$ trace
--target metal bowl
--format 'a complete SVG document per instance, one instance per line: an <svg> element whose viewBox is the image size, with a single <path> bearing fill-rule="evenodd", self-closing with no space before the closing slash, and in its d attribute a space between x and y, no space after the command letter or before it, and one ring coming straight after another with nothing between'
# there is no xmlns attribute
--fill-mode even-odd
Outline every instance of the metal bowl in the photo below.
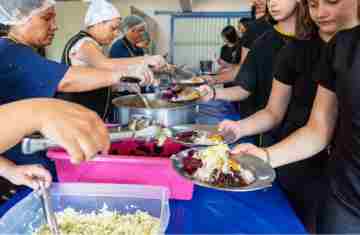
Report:
<svg viewBox="0 0 360 235"><path fill-rule="evenodd" d="M144 116L149 117L167 127L172 126L184 124L191 124L195 123L198 108L197 103L193 102L187 103L172 103L168 101L164 100L160 98L160 94L144 94L150 102L152 108L146 108L140 97L136 95L131 95L115 98L112 102L116 108L118 121L120 125L126 125L131 120L133 116L140 115Z"/></svg>

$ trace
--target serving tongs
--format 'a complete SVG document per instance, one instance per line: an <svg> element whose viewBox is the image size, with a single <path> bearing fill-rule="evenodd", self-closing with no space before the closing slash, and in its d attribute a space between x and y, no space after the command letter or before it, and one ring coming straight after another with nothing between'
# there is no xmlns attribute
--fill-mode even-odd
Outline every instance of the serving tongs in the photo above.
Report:
<svg viewBox="0 0 360 235"><path fill-rule="evenodd" d="M45 218L52 234L55 235L60 235L59 227L57 221L52 205L51 198L49 191L46 187L45 184L44 180L40 179L38 179L39 184L40 186L40 190L38 193L40 197L41 202Z"/></svg>
<svg viewBox="0 0 360 235"><path fill-rule="evenodd" d="M117 127L109 128L110 136L110 142L114 143L124 139L131 138L151 138L155 136L158 132L160 127L156 125L153 125L138 131L125 130L123 131ZM48 149L61 148L61 146L51 140L40 135L33 135L23 139L22 144L22 153L28 155L33 154L40 151L44 151Z"/></svg>

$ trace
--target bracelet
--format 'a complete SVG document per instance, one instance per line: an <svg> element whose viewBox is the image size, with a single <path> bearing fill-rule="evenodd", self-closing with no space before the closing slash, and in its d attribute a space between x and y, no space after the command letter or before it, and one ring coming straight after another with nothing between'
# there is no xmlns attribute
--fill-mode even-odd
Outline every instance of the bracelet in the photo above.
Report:
<svg viewBox="0 0 360 235"><path fill-rule="evenodd" d="M270 164L270 154L268 149L266 148L262 148L262 149L266 154L266 161L265 162Z"/></svg>
<svg viewBox="0 0 360 235"><path fill-rule="evenodd" d="M212 100L216 100L216 88L213 86L211 86L213 94L212 99Z"/></svg>

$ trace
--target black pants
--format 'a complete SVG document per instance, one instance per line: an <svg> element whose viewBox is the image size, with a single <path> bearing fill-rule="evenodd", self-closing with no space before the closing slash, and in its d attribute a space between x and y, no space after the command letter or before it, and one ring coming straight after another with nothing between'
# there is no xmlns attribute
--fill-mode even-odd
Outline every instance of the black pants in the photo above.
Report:
<svg viewBox="0 0 360 235"><path fill-rule="evenodd" d="M322 201L318 212L317 225L317 234L360 234L360 215L356 209L352 208L352 205L347 204L342 201L332 193L327 193L327 196Z"/></svg>

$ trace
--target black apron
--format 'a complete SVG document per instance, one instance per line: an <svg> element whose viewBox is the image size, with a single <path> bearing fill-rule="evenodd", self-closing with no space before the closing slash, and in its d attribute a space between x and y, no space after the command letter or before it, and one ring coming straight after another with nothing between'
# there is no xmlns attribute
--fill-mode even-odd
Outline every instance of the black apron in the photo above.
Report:
<svg viewBox="0 0 360 235"><path fill-rule="evenodd" d="M96 90L85 92L70 93L66 93L58 92L55 97L72 102L80 104L94 111L104 120L108 117L108 110L110 105L111 93L111 88L101 88ZM68 43L67 43L63 52L62 59L62 63L66 64L70 66L72 65L69 55L70 55L70 51L75 44L80 40L86 37L92 38L92 36L86 32L81 31L70 39Z"/></svg>

